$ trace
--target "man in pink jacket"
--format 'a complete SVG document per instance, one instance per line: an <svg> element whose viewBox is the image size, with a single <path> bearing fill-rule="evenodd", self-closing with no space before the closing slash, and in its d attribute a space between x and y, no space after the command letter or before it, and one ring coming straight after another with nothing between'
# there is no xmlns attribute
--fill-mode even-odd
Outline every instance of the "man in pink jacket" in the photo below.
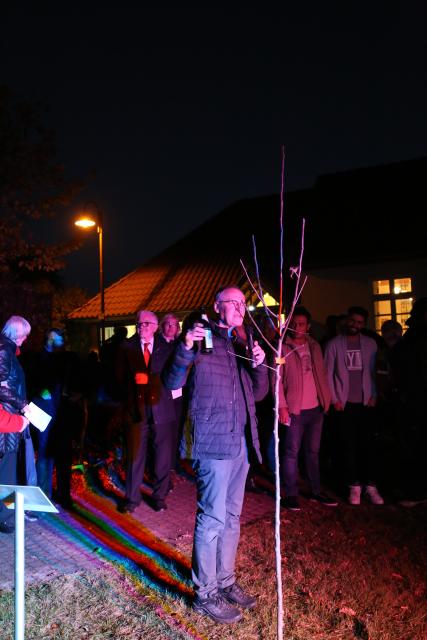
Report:
<svg viewBox="0 0 427 640"><path fill-rule="evenodd" d="M328 410L330 402L330 393L320 345L309 336L311 315L304 307L300 306L295 308L289 327L289 332L283 348L286 363L280 367L279 400L279 414L281 446L281 462L282 478L285 494L282 506L293 511L301 510L298 500L298 456L302 445L303 448L307 475L311 491L310 499L326 506L336 506L338 502L321 492L319 468L319 453L324 413Z"/></svg>

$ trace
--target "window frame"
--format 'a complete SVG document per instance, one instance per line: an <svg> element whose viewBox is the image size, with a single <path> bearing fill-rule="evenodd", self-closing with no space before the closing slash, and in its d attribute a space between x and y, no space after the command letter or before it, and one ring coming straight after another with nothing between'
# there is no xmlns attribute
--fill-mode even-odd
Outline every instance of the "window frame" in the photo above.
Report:
<svg viewBox="0 0 427 640"><path fill-rule="evenodd" d="M374 291L375 283L382 281L388 281L389 285L389 292L381 294L373 294L373 302L375 329L378 333L380 332L382 323L391 317L391 319L400 322L405 333L406 329L405 321L401 322L400 318L406 314L397 313L396 304L396 300L402 300L409 299L413 305L415 300L414 291L414 277L406 275L402 276L383 277L372 280L372 291ZM390 314L379 314L375 312L375 302L388 301L390 302ZM410 282L410 290L398 293L395 293L395 282L404 279L408 279ZM380 319L383 318L383 320L377 326L377 319Z"/></svg>

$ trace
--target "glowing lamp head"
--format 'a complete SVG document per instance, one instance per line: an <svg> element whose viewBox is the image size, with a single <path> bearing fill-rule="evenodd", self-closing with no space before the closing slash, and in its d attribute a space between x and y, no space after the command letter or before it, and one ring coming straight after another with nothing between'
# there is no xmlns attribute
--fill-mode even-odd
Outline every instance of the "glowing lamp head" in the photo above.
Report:
<svg viewBox="0 0 427 640"><path fill-rule="evenodd" d="M79 227L84 228L90 228L96 226L96 222L92 219L88 217L83 217L77 220L76 220L74 224Z"/></svg>

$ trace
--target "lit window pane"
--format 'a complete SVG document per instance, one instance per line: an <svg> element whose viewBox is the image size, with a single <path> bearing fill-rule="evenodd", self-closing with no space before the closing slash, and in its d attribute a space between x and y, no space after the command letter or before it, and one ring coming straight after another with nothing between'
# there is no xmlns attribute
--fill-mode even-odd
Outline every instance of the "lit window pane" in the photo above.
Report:
<svg viewBox="0 0 427 640"><path fill-rule="evenodd" d="M127 333L127 337L130 337L136 333L136 329L135 324L131 325L126 325Z"/></svg>
<svg viewBox="0 0 427 640"><path fill-rule="evenodd" d="M106 326L104 330L105 332L105 338L106 340L113 336L114 334L114 327L110 327Z"/></svg>
<svg viewBox="0 0 427 640"><path fill-rule="evenodd" d="M385 321L393 319L391 317L391 315L384 315L380 316L376 316L375 319L375 328L377 332L380 332L382 324L385 322Z"/></svg>
<svg viewBox="0 0 427 640"><path fill-rule="evenodd" d="M398 279L394 279L394 285L393 290L396 295L402 293L407 293L411 292L412 288L411 282L411 278L402 278Z"/></svg>
<svg viewBox="0 0 427 640"><path fill-rule="evenodd" d="M390 292L390 284L389 280L378 280L373 282L373 289L374 295L378 295L389 294Z"/></svg>
<svg viewBox="0 0 427 640"><path fill-rule="evenodd" d="M380 300L374 302L375 315L378 315L391 314L391 301L389 300Z"/></svg>
<svg viewBox="0 0 427 640"><path fill-rule="evenodd" d="M270 307L278 306L279 304L269 293L265 293L264 296L264 300L267 306ZM260 301L257 305L257 307L262 307L263 305L264 304Z"/></svg>
<svg viewBox="0 0 427 640"><path fill-rule="evenodd" d="M406 331L408 327L407 326L405 323L407 319L409 316L409 314L398 314L396 317L397 322L398 322L402 325L403 331L404 332Z"/></svg>
<svg viewBox="0 0 427 640"><path fill-rule="evenodd" d="M413 303L413 299L411 298L403 298L401 299L396 299L395 303L396 305L396 313L399 314L409 314L412 308Z"/></svg>

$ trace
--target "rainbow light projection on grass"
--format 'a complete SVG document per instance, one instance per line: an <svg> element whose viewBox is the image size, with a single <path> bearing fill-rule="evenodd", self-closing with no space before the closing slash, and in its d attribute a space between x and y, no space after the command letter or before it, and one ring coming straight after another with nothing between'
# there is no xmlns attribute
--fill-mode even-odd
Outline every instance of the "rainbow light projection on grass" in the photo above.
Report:
<svg viewBox="0 0 427 640"><path fill-rule="evenodd" d="M189 578L190 564L187 558L157 538L138 521L118 513L115 505L110 499L103 496L90 482L89 476L73 476L73 497L75 508L64 518L49 515L45 521L48 526L73 543L93 553L95 551L101 559L110 563L117 575L125 574L132 584L133 588L128 588L129 596L152 604L154 608L155 613L173 627L197 640L206 640L192 626L190 622L182 619L165 599L160 599L163 594L177 595L189 600L193 592ZM110 484L109 490L119 496L121 491ZM150 596L146 595L147 586L154 593Z"/></svg>

